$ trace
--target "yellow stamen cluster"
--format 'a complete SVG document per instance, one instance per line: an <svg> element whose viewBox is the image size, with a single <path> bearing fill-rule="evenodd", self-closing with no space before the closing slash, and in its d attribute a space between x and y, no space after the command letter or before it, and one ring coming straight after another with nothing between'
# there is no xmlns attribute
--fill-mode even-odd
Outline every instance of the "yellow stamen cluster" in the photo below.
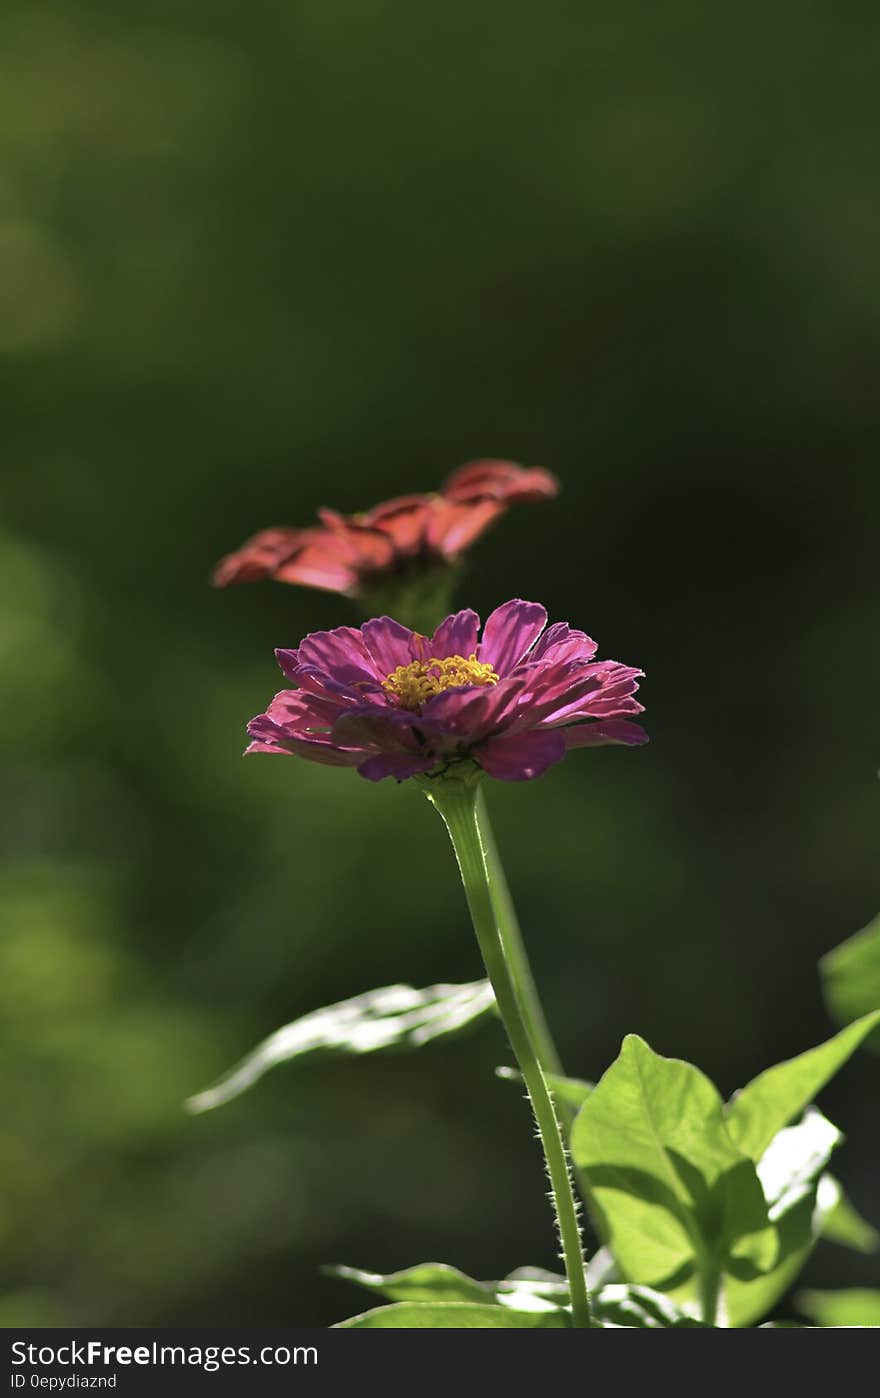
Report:
<svg viewBox="0 0 880 1398"><path fill-rule="evenodd" d="M418 660L396 668L383 683L384 691L397 699L402 708L416 710L432 696L450 688L474 685L485 686L497 684L499 677L491 664L480 662L474 652L468 659L456 654L444 659L432 658L422 661Z"/></svg>

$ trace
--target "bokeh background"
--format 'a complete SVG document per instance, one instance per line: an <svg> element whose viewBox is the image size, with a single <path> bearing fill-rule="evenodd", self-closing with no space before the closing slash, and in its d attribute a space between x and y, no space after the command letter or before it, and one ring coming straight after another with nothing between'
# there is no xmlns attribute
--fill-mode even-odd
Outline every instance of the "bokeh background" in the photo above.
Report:
<svg viewBox="0 0 880 1398"><path fill-rule="evenodd" d="M272 647L352 618L344 600L267 584L218 593L207 586L213 561L263 524L306 522L319 504L358 509L394 493L434 487L461 460L491 454L551 466L564 484L559 502L514 513L475 552L458 599L484 610L513 594L536 598L598 637L603 654L645 667L650 748L580 753L539 782L490 792L545 999L571 1072L600 1074L627 1030L701 1065L725 1091L828 1034L816 958L868 921L877 908L876 695L880 183L876 163L878 17L875 5L562 3L231 0L8 0L0 20L0 338L4 474L0 614L4 685L0 983L3 989L2 1320L5 1324L326 1324L361 1306L361 1297L317 1272L326 1260L386 1270L437 1256L483 1276L555 1262L540 1163L519 1092L492 1077L507 1053L497 1027L419 1054L278 1071L237 1104L193 1120L180 1105L268 1032L304 1011L389 981L470 980L480 969L440 824L416 791L294 762L241 759L244 724L277 687ZM862 1054L824 1094L824 1107L849 1135L836 1167L860 1210L878 1222L876 1062ZM814 1284L877 1284L877 1261L821 1246L806 1274Z"/></svg>

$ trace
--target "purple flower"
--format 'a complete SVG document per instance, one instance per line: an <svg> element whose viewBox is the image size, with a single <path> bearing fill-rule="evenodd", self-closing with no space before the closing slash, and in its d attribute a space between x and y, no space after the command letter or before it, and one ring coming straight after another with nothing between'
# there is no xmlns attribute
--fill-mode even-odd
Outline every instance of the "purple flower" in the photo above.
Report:
<svg viewBox="0 0 880 1398"><path fill-rule="evenodd" d="M613 662L595 660L596 644L585 634L559 622L545 629L548 615L542 605L514 599L490 614L480 635L480 617L468 609L445 618L430 639L387 617L370 620L360 628L344 627L308 635L297 650L276 651L282 671L294 687L278 693L267 710L247 725L252 742L246 751L295 754L320 763L354 767L369 781L439 773L456 762L471 761L495 778L513 782L539 776L572 748L613 743L635 745L648 741L643 729L628 719L644 709L634 697L642 671Z"/></svg>

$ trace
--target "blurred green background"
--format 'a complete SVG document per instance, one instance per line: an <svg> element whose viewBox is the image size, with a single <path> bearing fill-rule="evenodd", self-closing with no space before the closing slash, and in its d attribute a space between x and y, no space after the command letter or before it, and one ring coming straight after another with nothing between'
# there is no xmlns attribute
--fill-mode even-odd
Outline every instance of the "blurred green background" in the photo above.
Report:
<svg viewBox="0 0 880 1398"><path fill-rule="evenodd" d="M4 1324L327 1324L362 1305L348 1287L317 1275L324 1260L387 1270L437 1256L485 1277L556 1260L539 1157L519 1091L492 1079L507 1054L498 1028L415 1055L277 1071L237 1104L194 1120L180 1106L274 1027L308 1010L388 981L470 980L480 969L441 826L416 791L302 763L241 758L244 724L279 686L271 649L352 617L344 600L269 584L217 593L207 583L214 560L264 524L306 522L321 503L351 509L437 483L461 460L489 454L550 466L564 482L559 502L512 513L476 551L458 599L484 611L512 594L535 598L599 638L601 654L644 666L650 748L579 753L539 782L489 792L542 987L570 1072L600 1074L627 1030L704 1067L725 1091L828 1034L816 958L870 919L877 907L876 695L880 182L876 165L877 6L547 3L404 5L384 1L8 0L0 20L0 341L5 469L0 632L5 680L0 965L4 1051L0 1261ZM862 1055L826 1093L822 1105L850 1136L835 1165L855 1203L877 1223L877 1063ZM805 1275L815 1285L877 1285L878 1263L823 1244Z"/></svg>

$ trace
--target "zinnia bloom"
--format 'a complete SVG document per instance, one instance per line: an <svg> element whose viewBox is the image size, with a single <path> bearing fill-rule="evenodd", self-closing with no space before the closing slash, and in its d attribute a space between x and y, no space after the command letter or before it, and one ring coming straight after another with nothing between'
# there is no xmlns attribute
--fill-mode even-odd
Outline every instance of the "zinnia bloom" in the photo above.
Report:
<svg viewBox="0 0 880 1398"><path fill-rule="evenodd" d="M294 687L278 693L265 714L251 720L249 752L290 753L324 764L356 767L361 776L375 781L390 775L399 781L423 773L439 774L453 763L470 760L496 779L515 781L536 777L561 759L570 748L613 743L632 745L647 742L647 735L628 717L644 710L634 697L641 671L611 661L595 661L596 643L564 622L546 628L547 612L542 605L516 599L493 610L480 634L480 618L470 609L446 617L430 639L385 616L368 621L360 628L344 627L308 635L297 650L277 650L281 670Z"/></svg>
<svg viewBox="0 0 880 1398"><path fill-rule="evenodd" d="M439 493L401 496L360 514L345 516L330 510L318 511L319 524L302 529L275 527L260 532L218 564L214 574L215 585L222 586L268 578L354 596L391 576L407 577L417 572L452 564L512 505L552 498L558 489L554 476L540 468L525 468L511 462L479 459L454 471Z"/></svg>

